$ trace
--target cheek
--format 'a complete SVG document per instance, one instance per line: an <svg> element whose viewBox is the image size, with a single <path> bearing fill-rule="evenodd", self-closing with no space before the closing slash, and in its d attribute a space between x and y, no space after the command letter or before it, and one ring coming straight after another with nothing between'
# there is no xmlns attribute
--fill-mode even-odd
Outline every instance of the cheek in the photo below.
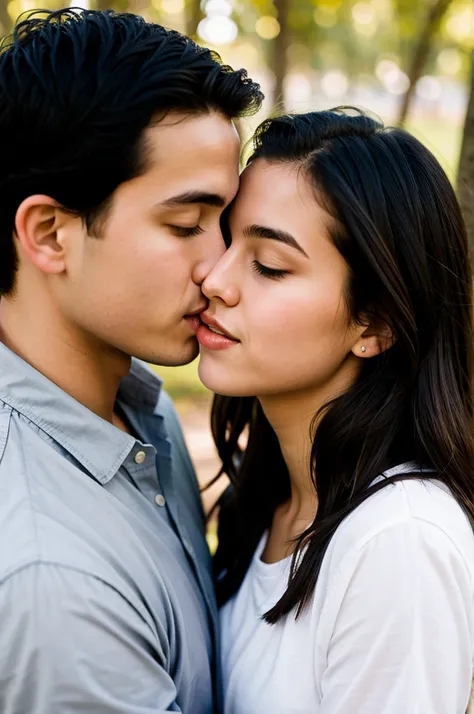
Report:
<svg viewBox="0 0 474 714"><path fill-rule="evenodd" d="M107 295L118 304L127 306L128 310L136 308L156 310L158 305L162 310L169 302L178 302L184 296L191 280L192 261L191 251L178 243L173 245L169 237L155 234L135 235L131 241L128 236L113 235L104 239L101 245L94 246L88 253L81 268L81 281L88 284L106 299Z"/></svg>
<svg viewBox="0 0 474 714"><path fill-rule="evenodd" d="M309 343L315 351L322 340L327 345L332 344L336 346L340 343L347 324L347 312L341 294L335 291L311 291L300 289L296 285L292 290L281 291L281 295L254 300L248 312L252 341L257 340L267 346L278 345L297 352L300 345Z"/></svg>
<svg viewBox="0 0 474 714"><path fill-rule="evenodd" d="M248 333L248 359L253 365L254 374L264 381L283 380L287 382L310 381L314 379L324 379L336 370L346 355L348 347L347 312L340 293L336 292L295 290L282 291L281 298L255 302L256 308L250 312L251 328Z"/></svg>

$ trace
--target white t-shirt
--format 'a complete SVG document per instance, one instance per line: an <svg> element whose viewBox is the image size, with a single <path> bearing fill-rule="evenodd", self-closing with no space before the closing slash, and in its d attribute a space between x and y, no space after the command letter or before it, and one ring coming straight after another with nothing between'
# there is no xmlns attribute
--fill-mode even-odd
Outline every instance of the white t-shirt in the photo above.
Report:
<svg viewBox="0 0 474 714"><path fill-rule="evenodd" d="M465 714L471 686L474 651L474 535L466 516L449 491L439 481L397 481L370 497L345 519L337 530L326 553L311 603L298 620L291 614L275 625L268 625L261 617L285 592L291 558L265 565L260 557L265 545L266 534L260 543L239 592L221 610L225 714ZM415 469L406 464L386 472L386 476Z"/></svg>

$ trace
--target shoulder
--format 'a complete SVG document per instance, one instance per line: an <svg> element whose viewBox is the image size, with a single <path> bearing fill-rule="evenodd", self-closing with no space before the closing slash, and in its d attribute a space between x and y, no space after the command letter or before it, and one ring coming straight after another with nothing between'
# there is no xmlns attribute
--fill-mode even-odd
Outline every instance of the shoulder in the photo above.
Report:
<svg viewBox="0 0 474 714"><path fill-rule="evenodd" d="M474 537L466 516L452 495L439 482L407 480L388 484L361 504L338 528L331 542L317 582L311 615L315 624L315 643L318 676L325 682L324 704L328 711L401 712L414 711L407 702L421 712L464 712L471 683L474 646Z"/></svg>
<svg viewBox="0 0 474 714"><path fill-rule="evenodd" d="M25 577L30 577L26 569L49 564L98 577L125 591L130 578L130 561L136 569L144 570L145 554L142 561L136 555L143 552L140 539L107 489L86 475L78 463L53 439L30 423L25 417L13 410L9 416L8 435L0 454L0 582L5 582L12 575L25 570ZM0 440L5 413L0 406ZM126 556L133 548L133 557Z"/></svg>
<svg viewBox="0 0 474 714"><path fill-rule="evenodd" d="M36 523L35 495L30 488L31 475L42 468L44 459L42 460L44 445L33 430L27 428L16 412L4 403L0 401L0 540L5 547L0 547L0 583L11 572L37 560L39 551Z"/></svg>
<svg viewBox="0 0 474 714"><path fill-rule="evenodd" d="M431 549L438 559L455 559L464 570L468 578L474 583L474 533L466 514L449 490L440 482L430 479L420 480L409 479L388 484L357 507L339 526L328 549L328 559L335 565L344 561L349 569L370 552L372 560L388 558L398 549L405 548L407 561L418 559L422 552L428 559Z"/></svg>
<svg viewBox="0 0 474 714"><path fill-rule="evenodd" d="M466 515L460 505L446 486L435 479L412 479L389 482L379 491L370 497L346 519L343 527L351 531L361 543L388 529L411 522L420 525L433 526L460 543L465 540L466 547L474 543L472 528Z"/></svg>

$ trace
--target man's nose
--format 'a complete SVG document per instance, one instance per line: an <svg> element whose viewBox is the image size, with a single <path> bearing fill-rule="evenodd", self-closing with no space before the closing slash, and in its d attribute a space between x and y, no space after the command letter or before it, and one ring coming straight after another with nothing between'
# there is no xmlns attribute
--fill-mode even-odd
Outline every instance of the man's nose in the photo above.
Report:
<svg viewBox="0 0 474 714"><path fill-rule="evenodd" d="M209 240L203 240L202 253L193 271L193 280L196 284L201 285L213 268L218 262L226 251L226 248L222 234L219 229L211 239L210 235L205 237Z"/></svg>

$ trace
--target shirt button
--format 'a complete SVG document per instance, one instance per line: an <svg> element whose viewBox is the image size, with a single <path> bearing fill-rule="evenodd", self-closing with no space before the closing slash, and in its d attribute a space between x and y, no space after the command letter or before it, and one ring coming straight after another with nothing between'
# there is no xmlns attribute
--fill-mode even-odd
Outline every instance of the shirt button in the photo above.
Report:
<svg viewBox="0 0 474 714"><path fill-rule="evenodd" d="M146 458L146 453L143 451L138 451L135 455L134 459L135 463L140 464L144 463L144 462Z"/></svg>
<svg viewBox="0 0 474 714"><path fill-rule="evenodd" d="M157 494L155 497L155 501L157 505L161 507L165 506L166 502L166 501L165 497L161 494Z"/></svg>

